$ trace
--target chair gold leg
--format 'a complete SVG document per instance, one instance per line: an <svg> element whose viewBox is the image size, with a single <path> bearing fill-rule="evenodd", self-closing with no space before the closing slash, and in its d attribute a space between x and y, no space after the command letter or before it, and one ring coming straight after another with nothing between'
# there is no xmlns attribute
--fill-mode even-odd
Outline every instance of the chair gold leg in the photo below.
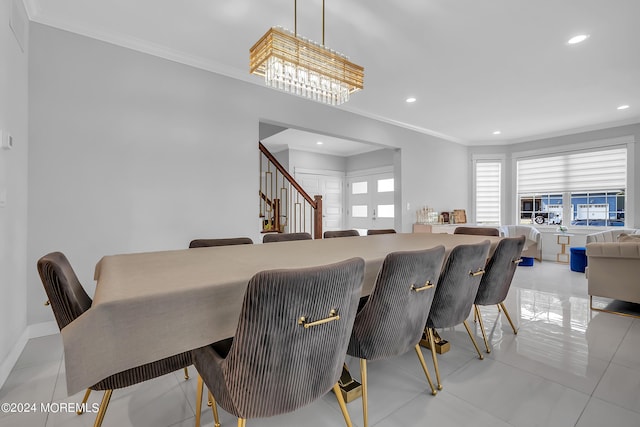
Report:
<svg viewBox="0 0 640 427"><path fill-rule="evenodd" d="M474 304L474 312L477 317L479 320L480 327L485 345L487 354L488 353L492 352L491 351L489 347L487 338L480 309L479 306L478 306Z"/></svg>
<svg viewBox="0 0 640 427"><path fill-rule="evenodd" d="M113 390L109 389L110 390L106 390L100 405L100 407L94 423L94 427L101 427L107 408L109 404L112 393Z"/></svg>
<svg viewBox="0 0 640 427"><path fill-rule="evenodd" d="M442 391L442 386L440 376L439 368L436 354L434 338L433 333L433 328L427 328L427 332L430 346L432 354L432 359L434 364L434 368L436 373L437 389Z"/></svg>
<svg viewBox="0 0 640 427"><path fill-rule="evenodd" d="M196 406L195 427L200 427L201 417L202 393L203 395L203 381L202 377L198 373L198 378L196 394Z"/></svg>
<svg viewBox="0 0 640 427"><path fill-rule="evenodd" d="M245 427L246 425L246 419L240 418L238 418L238 422L237 426L240 427Z"/></svg>
<svg viewBox="0 0 640 427"><path fill-rule="evenodd" d="M80 407L77 412L78 415L82 415L84 412L85 404L87 403L89 396L91 392L91 389L88 388L85 393L81 403Z"/></svg>
<svg viewBox="0 0 640 427"><path fill-rule="evenodd" d="M437 391L434 386L426 365L423 355L420 348L419 344L415 346L415 350L417 354L419 360L423 369L428 382L431 389L432 395L436 396L437 392Z"/></svg>
<svg viewBox="0 0 640 427"><path fill-rule="evenodd" d="M469 326L467 321L465 320L463 323L472 342L478 354L480 360L484 360L484 357L480 351L476 341L471 332L471 330Z"/></svg>
<svg viewBox="0 0 640 427"><path fill-rule="evenodd" d="M347 427L352 427L352 423L343 397L339 386L337 382L333 387L334 395L335 393L337 399Z"/></svg>
<svg viewBox="0 0 640 427"><path fill-rule="evenodd" d="M502 308L502 310L507 318L511 326L514 333L515 334L519 333L518 332L518 331L513 323L511 318L503 302L498 305L498 306Z"/></svg>
<svg viewBox="0 0 640 427"><path fill-rule="evenodd" d="M219 417L215 400L211 392L209 390L208 393L208 397L210 405L211 406L214 419L214 427L220 427L221 425L219 421Z"/></svg>
<svg viewBox="0 0 640 427"><path fill-rule="evenodd" d="M367 403L368 399L367 388L367 364L366 359L360 359L360 371L361 375L362 395L363 419L363 427L368 427L368 408Z"/></svg>
<svg viewBox="0 0 640 427"><path fill-rule="evenodd" d="M189 375L188 369L186 366L184 369L184 379L187 380L190 378Z"/></svg>

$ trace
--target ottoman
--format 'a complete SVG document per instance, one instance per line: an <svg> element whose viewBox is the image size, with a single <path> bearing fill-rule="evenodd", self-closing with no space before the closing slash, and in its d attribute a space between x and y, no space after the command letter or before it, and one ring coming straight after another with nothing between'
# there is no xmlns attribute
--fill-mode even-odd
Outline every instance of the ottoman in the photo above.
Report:
<svg viewBox="0 0 640 427"><path fill-rule="evenodd" d="M587 265L586 247L570 247L570 267L571 271L580 272L584 273Z"/></svg>

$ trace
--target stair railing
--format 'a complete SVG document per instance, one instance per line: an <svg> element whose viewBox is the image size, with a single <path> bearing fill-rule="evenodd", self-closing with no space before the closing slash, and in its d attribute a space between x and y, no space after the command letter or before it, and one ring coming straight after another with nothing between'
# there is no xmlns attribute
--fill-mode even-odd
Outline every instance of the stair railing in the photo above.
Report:
<svg viewBox="0 0 640 427"><path fill-rule="evenodd" d="M322 238L322 195L316 195L312 198L288 172L263 144L259 141L260 159L260 188L259 192L260 206L260 217L262 221L262 232L266 233L270 232L289 233L308 232L316 239Z"/></svg>

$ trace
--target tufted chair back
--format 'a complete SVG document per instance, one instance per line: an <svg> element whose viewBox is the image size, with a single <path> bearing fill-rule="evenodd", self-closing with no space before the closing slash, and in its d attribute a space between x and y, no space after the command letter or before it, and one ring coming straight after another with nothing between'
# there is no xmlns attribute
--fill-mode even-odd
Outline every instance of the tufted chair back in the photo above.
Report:
<svg viewBox="0 0 640 427"><path fill-rule="evenodd" d="M368 229L367 231L367 235L390 234L394 234L397 232L393 229Z"/></svg>
<svg viewBox="0 0 640 427"><path fill-rule="evenodd" d="M455 228L454 233L455 234L473 235L494 236L500 236L500 232L497 228L491 227L470 227L463 226Z"/></svg>
<svg viewBox="0 0 640 427"><path fill-rule="evenodd" d="M78 279L66 256L60 252L52 252L39 259L37 263L37 269L39 274L59 328L61 330L91 307L92 300L85 291Z"/></svg>
<svg viewBox="0 0 640 427"><path fill-rule="evenodd" d="M311 234L304 232L299 233L274 233L266 234L263 238L263 243L268 243L285 241L306 240L311 240L312 238Z"/></svg>
<svg viewBox="0 0 640 427"><path fill-rule="evenodd" d="M506 299L517 265L526 239L523 235L518 237L505 238L499 242L494 253L486 266L485 273L482 277L474 303L478 305L492 305L501 303Z"/></svg>
<svg viewBox="0 0 640 427"><path fill-rule="evenodd" d="M443 262L445 250L442 245L432 249L391 253L387 255L378 274L375 286L366 303L357 314L347 354L370 361L402 354L414 347L420 340L434 295L435 287ZM426 284L428 289L421 290Z"/></svg>
<svg viewBox="0 0 640 427"><path fill-rule="evenodd" d="M246 237L241 237L237 238L227 238L205 239L195 239L190 242L189 248L211 247L222 246L236 245L247 244L253 244L253 242L250 238Z"/></svg>
<svg viewBox="0 0 640 427"><path fill-rule="evenodd" d="M359 257L334 264L298 269L264 271L255 275L249 282L243 303L235 336L232 341L213 344L193 351L194 364L218 403L227 411L243 419L267 417L293 411L316 400L332 389L339 379L360 296L364 274L364 261Z"/></svg>
<svg viewBox="0 0 640 427"><path fill-rule="evenodd" d="M490 245L489 240L478 244L459 245L453 248L445 263L439 278L429 316L426 324L428 328L443 328L452 327L464 322L470 312L477 293L483 270L485 266Z"/></svg>
<svg viewBox="0 0 640 427"><path fill-rule="evenodd" d="M349 237L354 236L358 236L360 235L358 231L356 230L337 230L335 231L325 231L323 236L326 240L328 238Z"/></svg>

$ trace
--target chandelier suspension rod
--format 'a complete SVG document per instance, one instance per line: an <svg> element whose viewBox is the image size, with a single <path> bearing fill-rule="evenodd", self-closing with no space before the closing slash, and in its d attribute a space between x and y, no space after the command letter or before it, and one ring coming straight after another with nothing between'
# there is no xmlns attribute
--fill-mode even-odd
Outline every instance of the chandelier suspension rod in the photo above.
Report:
<svg viewBox="0 0 640 427"><path fill-rule="evenodd" d="M325 44L325 0L322 0L322 46L326 45ZM297 39L297 0L294 0L294 34Z"/></svg>

